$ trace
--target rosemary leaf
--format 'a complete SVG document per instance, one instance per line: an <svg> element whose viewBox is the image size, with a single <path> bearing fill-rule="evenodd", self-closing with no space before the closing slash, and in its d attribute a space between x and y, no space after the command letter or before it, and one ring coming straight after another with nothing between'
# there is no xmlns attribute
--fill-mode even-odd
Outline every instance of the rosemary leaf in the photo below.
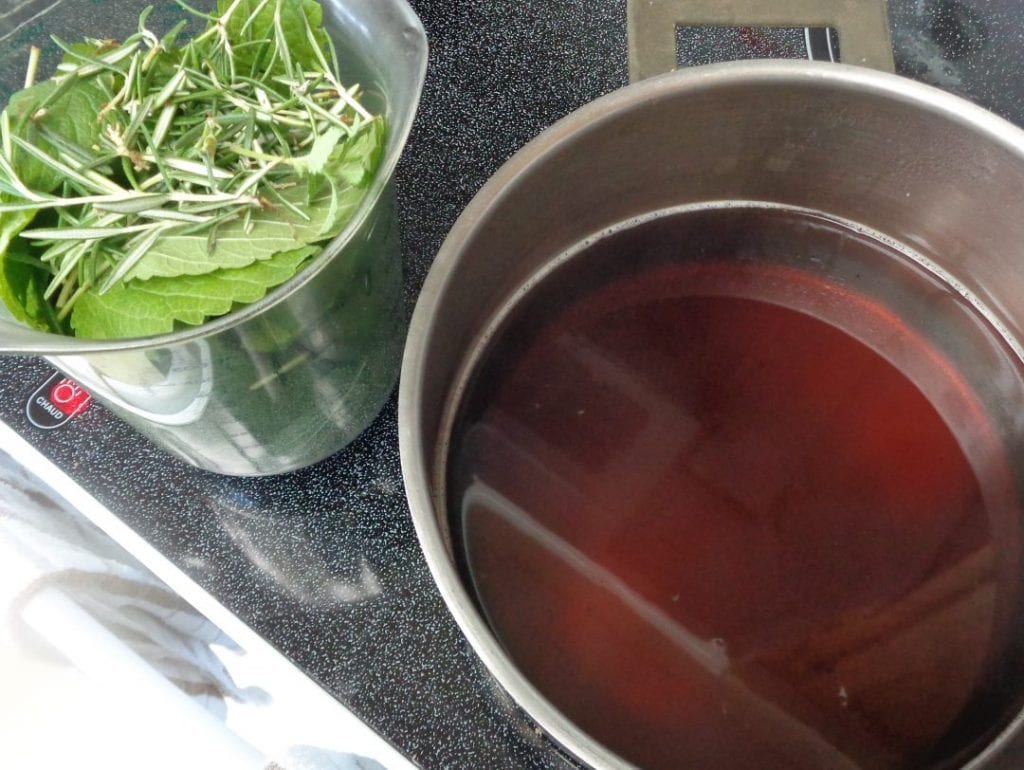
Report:
<svg viewBox="0 0 1024 770"><path fill-rule="evenodd" d="M144 224L116 228L106 227L82 228L43 228L26 230L21 233L21 237L29 239L53 241L62 240L92 240L108 238L119 235L132 234L152 229L152 225Z"/></svg>
<svg viewBox="0 0 1024 770"><path fill-rule="evenodd" d="M106 278L98 293L102 295L108 291L142 259L157 240L169 230L170 225L150 226L148 234L136 241L129 252L119 263L114 271Z"/></svg>

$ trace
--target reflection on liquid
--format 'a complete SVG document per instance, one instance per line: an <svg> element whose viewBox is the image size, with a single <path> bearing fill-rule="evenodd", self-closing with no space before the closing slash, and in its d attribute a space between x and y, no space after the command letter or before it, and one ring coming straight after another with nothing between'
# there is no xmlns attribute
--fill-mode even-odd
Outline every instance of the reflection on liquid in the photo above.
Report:
<svg viewBox="0 0 1024 770"><path fill-rule="evenodd" d="M722 639L704 641L699 639L632 588L624 581L551 530L546 528L497 492L477 482L465 492L465 511L485 510L502 518L521 535L532 541L532 547L542 549L619 602L627 612L633 613L654 632L661 634L684 654L713 675L721 675L730 666Z"/></svg>
<svg viewBox="0 0 1024 770"><path fill-rule="evenodd" d="M942 408L979 418L955 436L932 402L896 367L865 344L817 318L767 302L724 296L693 296L665 287L694 285L699 267L663 266L640 278L622 280L559 317L481 376L474 407L458 435L450 498L460 521L468 569L486 616L519 667L555 705L606 746L645 768L701 767L728 770L924 767L974 695L1003 642L996 632L1002 600L989 513L993 490L983 489L959 441L988 453L994 439L971 393L922 338L904 333L903 352L947 399Z"/></svg>

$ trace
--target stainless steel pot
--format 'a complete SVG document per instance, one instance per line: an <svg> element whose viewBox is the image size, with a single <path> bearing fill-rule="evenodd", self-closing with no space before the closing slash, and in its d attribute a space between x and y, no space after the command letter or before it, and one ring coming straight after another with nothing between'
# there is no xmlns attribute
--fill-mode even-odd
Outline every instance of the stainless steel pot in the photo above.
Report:
<svg viewBox="0 0 1024 770"><path fill-rule="evenodd" d="M630 767L567 720L517 669L489 628L460 575L446 511L446 464L454 416L465 391L467 376L500 320L539 276L582 243L638 217L679 207L751 202L811 210L871 230L911 251L972 301L1019 355L1024 329L1024 131L955 96L893 75L854 66L801 62L755 61L710 66L654 77L605 96L554 125L513 157L482 189L452 229L429 274L412 321L402 371L399 412L402 465L414 523L432 573L457 622L494 676L552 737L590 767ZM968 767L1017 768L1024 754L1019 717ZM976 382L1000 408L998 420L1008 433L1022 429L1019 403L1000 402L999 383ZM680 20L668 12L653 20L643 12L657 4L639 2L631 6L631 32ZM642 52L633 52L633 74L649 74ZM796 17L800 24L831 21Z"/></svg>

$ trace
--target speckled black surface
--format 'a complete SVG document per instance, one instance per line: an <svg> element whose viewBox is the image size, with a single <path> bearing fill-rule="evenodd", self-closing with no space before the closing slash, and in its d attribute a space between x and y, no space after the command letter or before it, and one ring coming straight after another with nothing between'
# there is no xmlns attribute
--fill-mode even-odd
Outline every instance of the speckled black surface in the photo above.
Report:
<svg viewBox="0 0 1024 770"><path fill-rule="evenodd" d="M0 417L34 443L113 511L413 760L424 768L557 768L569 766L483 670L446 611L420 555L406 507L400 473L394 398L366 433L336 457L300 472L276 478L238 479L209 475L168 458L98 406L62 429L44 434L24 419L24 402L50 371L41 361L9 359L0 362ZM557 118L626 81L625 0L413 0L431 37L431 64L421 112L400 168L399 181L409 311L440 243L465 204L506 158ZM959 92L1024 124L1020 4L1008 1L902 0L891 7L899 70Z"/></svg>

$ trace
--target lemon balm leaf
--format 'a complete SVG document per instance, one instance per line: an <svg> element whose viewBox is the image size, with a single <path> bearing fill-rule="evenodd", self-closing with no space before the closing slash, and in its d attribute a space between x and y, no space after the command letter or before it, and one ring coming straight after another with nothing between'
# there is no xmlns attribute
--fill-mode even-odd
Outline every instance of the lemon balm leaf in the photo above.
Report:
<svg viewBox="0 0 1024 770"><path fill-rule="evenodd" d="M329 223L324 221L331 211L331 187L325 186L313 200L306 204L306 183L298 183L281 193L281 198L301 204L308 221L283 205L269 201L265 207L253 214L249 220L239 217L218 226L211 242L208 232L202 231L181 235L173 232L158 239L125 278L129 280L148 280L152 278L202 275L219 269L244 267L270 258L280 252L297 248L320 240Z"/></svg>
<svg viewBox="0 0 1024 770"><path fill-rule="evenodd" d="M24 212L11 212L0 215L0 284L0 299L13 317L26 325L39 330L58 333L64 331L53 310L43 297L49 277L46 271L32 256L27 246L16 236L30 224L35 216L35 212Z"/></svg>
<svg viewBox="0 0 1024 770"><path fill-rule="evenodd" d="M321 174L344 136L344 130L336 127L331 127L315 140L308 155L303 158L292 161L292 165L300 174Z"/></svg>
<svg viewBox="0 0 1024 770"><path fill-rule="evenodd" d="M64 332L54 312L43 296L49 277L46 271L33 259L26 246L13 237L15 233L26 226L32 217L32 213L19 212L5 215L0 222L0 247L2 247L3 259L0 265L0 299L14 318L30 327L47 332Z"/></svg>
<svg viewBox="0 0 1024 770"><path fill-rule="evenodd" d="M66 137L69 142L81 147L91 147L97 142L101 128L96 118L108 98L107 84L109 78L94 78L77 85L41 108L57 89L56 81L48 80L16 93L11 98L6 109L13 134L26 142L54 155L55 151L43 132L50 132ZM61 175L20 148L14 149L13 163L21 180L27 187L41 193L48 193L59 187L63 180Z"/></svg>
<svg viewBox="0 0 1024 770"><path fill-rule="evenodd" d="M290 58L293 63L305 68L316 68L320 59L306 31L306 23L313 31L313 36L321 54L328 49L327 35L323 30L323 11L319 3L313 0L243 0L234 8L226 25L227 33L236 43L255 42L275 38L275 15L279 14L281 27ZM260 72L265 71L271 54L266 47L253 46L247 47L238 47L236 55L239 64ZM218 14L223 15L235 4L235 0L218 0ZM283 60L279 55L270 70L275 73L284 71Z"/></svg>
<svg viewBox="0 0 1024 770"><path fill-rule="evenodd" d="M105 294L86 293L76 304L71 315L71 324L77 336L95 339L107 339L143 336L172 332L179 324L198 325L213 317L227 313L237 304L254 302L262 298L270 290L292 277L311 256L319 251L316 247L308 246L277 254L273 258L238 269L219 270L205 275L162 278L118 284Z"/></svg>
<svg viewBox="0 0 1024 770"><path fill-rule="evenodd" d="M378 167L385 143L385 129L383 120L377 119L367 123L353 138L336 152L328 171L331 176L342 179L353 185L365 185Z"/></svg>
<svg viewBox="0 0 1024 770"><path fill-rule="evenodd" d="M306 219L281 203L268 202L267 207L254 214L248 222L242 218L237 218L218 226L212 250L207 232L198 232L186 235L168 234L157 240L127 276L129 280L144 281L150 279L200 275L222 269L240 268L269 259L280 252L323 241L337 235L351 217L365 193L364 188L343 184L322 184L311 201L307 199L307 182L301 182L281 192L281 198L300 208Z"/></svg>

